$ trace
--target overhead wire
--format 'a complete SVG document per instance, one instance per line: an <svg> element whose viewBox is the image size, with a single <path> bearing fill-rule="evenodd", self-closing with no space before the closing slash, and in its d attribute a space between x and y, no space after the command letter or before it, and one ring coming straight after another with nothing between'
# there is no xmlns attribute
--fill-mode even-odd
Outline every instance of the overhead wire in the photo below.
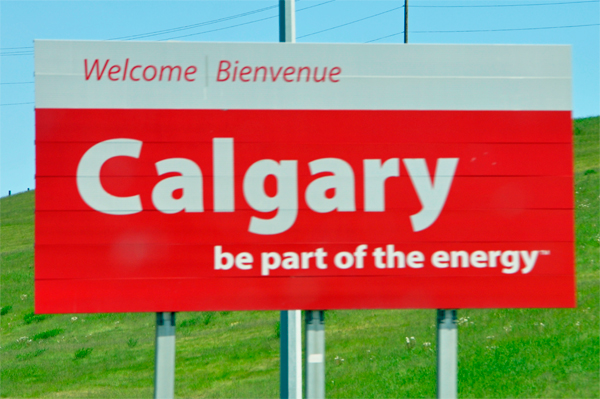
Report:
<svg viewBox="0 0 600 399"><path fill-rule="evenodd" d="M168 38L160 39L158 40L161 41L170 40L194 36L232 28L241 26L255 23L270 19L277 18L279 17L279 14L267 17L242 23L226 27L218 28L206 31L177 36ZM296 12L300 12L308 9L334 2L335 0L328 0L315 5L309 6L296 10Z"/></svg>
<svg viewBox="0 0 600 399"><path fill-rule="evenodd" d="M169 29L113 38L106 40L131 40L161 35L194 28L227 21L270 10L279 7L279 5L274 5L250 11L212 20L206 21L196 24L182 26ZM171 40L179 38L192 36L233 28L278 17L278 13L277 15L250 21L243 23L215 29L207 31L200 32L161 39L158 41ZM2 48L1 51L8 50L27 49L29 50L11 51L7 53L2 53L1 56L22 55L28 55L33 54L32 50L33 46ZM298 12L331 3L337 0L328 0L323 2L295 10Z"/></svg>
<svg viewBox="0 0 600 399"><path fill-rule="evenodd" d="M588 27L593 26L600 26L599 22L594 24L589 24L571 25L561 26L539 27L517 28L488 29L476 30L464 30L442 31L420 31L408 32L415 33L461 33L484 32L491 32L514 31L537 30L557 29L570 28Z"/></svg>
<svg viewBox="0 0 600 399"><path fill-rule="evenodd" d="M177 39L186 37L197 36L203 34L224 30L245 25L251 24L278 17L278 15L274 15L276 16L271 16L247 22L229 26L210 30L201 32L187 34L178 36L160 39L157 41L163 41Z"/></svg>
<svg viewBox="0 0 600 399"><path fill-rule="evenodd" d="M421 6L417 5L411 5L410 8L417 8L421 7L434 8L463 7L492 7L535 6L558 5L585 3L599 3L599 0L579 0L581 1L553 3L537 3L523 4L501 5L425 5ZM332 27L311 33L299 36L296 38L302 38L321 33L331 30L350 25L361 21L404 8L404 6L399 6L383 12L359 19L343 24ZM495 31L497 30L474 30L470 31L434 31L412 32L415 33L445 33L472 32ZM367 43L403 33L403 32L383 37L366 42ZM548 29L549 28L521 28L517 30ZM570 27L581 27L578 25L576 26L567 26ZM589 25L580 25L584 27ZM509 31L513 29L505 29ZM562 27L554 27L557 28L564 28Z"/></svg>
<svg viewBox="0 0 600 399"><path fill-rule="evenodd" d="M274 5L266 7L203 22L196 24L186 25L168 29L139 34L112 38L106 40L130 40L155 36L208 25L226 21L270 10L278 7L278 5ZM485 8L508 7L548 6L577 4L588 3L599 3L599 0L580 0L576 1L517 4L454 5L411 5L411 8ZM220 30L227 29L265 20L275 18L276 16L263 18L245 23L217 29ZM5 56L31 55L32 51L10 51L12 52L1 54ZM299 38L305 37L347 25L343 24L338 26L300 36ZM32 49L32 46L22 46L20 47L13 47L3 48L0 50L9 50ZM336 0L331 0L303 8L296 11L301 11L335 1ZM188 36L186 35L163 39L164 40L170 40ZM202 32L190 35L196 35L213 32L214 30ZM346 23L350 24L362 21L364 19L360 19ZM367 19L376 16L365 17Z"/></svg>
<svg viewBox="0 0 600 399"><path fill-rule="evenodd" d="M8 52L0 53L1 56L13 56L28 55L32 55L33 53L33 47L31 47L31 50L13 51Z"/></svg>
<svg viewBox="0 0 600 399"><path fill-rule="evenodd" d="M205 26L238 18L270 10L278 7L278 4L224 17L203 22L196 24L188 25L162 30L108 39L106 40L130 40L155 36ZM548 6L559 5L566 5L588 3L599 3L599 0L577 0L579 1L561 2L531 3L525 4L495 4L473 5L411 5L411 8L483 8L506 7ZM204 34L216 31L228 29L263 21L277 17L276 15L226 27L201 32L162 39L162 41ZM340 25L303 35L299 36L298 38L306 37L342 27L384 14L402 8L402 6ZM7 47L0 50L11 50L28 49L26 50L5 52L0 55L5 56L15 56L30 55L34 53L30 50L33 46L23 46L19 47ZM301 11L333 2L334 0L330 0L318 4L302 8L296 11ZM447 31L430 31L442 33ZM529 30L529 28L525 28L522 30Z"/></svg>
<svg viewBox="0 0 600 399"><path fill-rule="evenodd" d="M543 3L515 4L491 5L427 5L411 5L410 8L486 8L509 7L516 7L539 6L564 5L584 3L598 3L600 0L583 0L579 1L565 2Z"/></svg>
<svg viewBox="0 0 600 399"><path fill-rule="evenodd" d="M385 11L352 21L339 25L318 31L303 35L297 37L298 39L321 33L342 27L349 25L366 20L372 18L397 10L402 9L405 7L403 6L399 6L401 7L396 7Z"/></svg>
<svg viewBox="0 0 600 399"><path fill-rule="evenodd" d="M408 31L412 34L433 33L465 33L488 32L518 31L531 30L543 30L552 29L575 28L596 26L600 26L600 23L593 24L589 24L573 25L563 26L541 27L517 28L493 29L469 30L451 30L429 31ZM363 43L369 43L391 37L404 34L403 31L373 39Z"/></svg>
<svg viewBox="0 0 600 399"><path fill-rule="evenodd" d="M266 7L225 17L202 22L197 24L187 25L174 28L156 31L133 35L119 37L107 39L108 40L130 40L155 36L168 33L195 28L196 27L204 26L246 16L265 11L278 7L278 5ZM23 50L19 51L13 51L6 53L2 53L3 56L20 55L27 55L32 54L32 52L33 46L25 46L21 47L15 47L3 48L0 50L9 50L28 49L28 51Z"/></svg>
<svg viewBox="0 0 600 399"><path fill-rule="evenodd" d="M198 27L204 26L227 21L233 19L255 14L272 9L279 7L278 5L274 5L250 11L221 18L190 25L183 26L174 28L151 32L108 39L109 40L130 40L142 38L155 36L178 31L192 29Z"/></svg>
<svg viewBox="0 0 600 399"><path fill-rule="evenodd" d="M34 102L25 102L21 103L14 103L0 104L0 106L6 106L21 105L34 104Z"/></svg>

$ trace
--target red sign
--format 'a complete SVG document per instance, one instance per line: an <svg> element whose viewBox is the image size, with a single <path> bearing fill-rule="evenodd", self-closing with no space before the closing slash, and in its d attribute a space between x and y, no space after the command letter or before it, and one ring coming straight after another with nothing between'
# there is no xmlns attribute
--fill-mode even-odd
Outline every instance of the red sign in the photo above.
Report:
<svg viewBox="0 0 600 399"><path fill-rule="evenodd" d="M568 307L575 305L571 112L562 110L171 109L103 109L99 107L38 107L36 114L37 187L36 196L36 313L290 309L392 308ZM337 79L343 84L345 66L340 63Z"/></svg>

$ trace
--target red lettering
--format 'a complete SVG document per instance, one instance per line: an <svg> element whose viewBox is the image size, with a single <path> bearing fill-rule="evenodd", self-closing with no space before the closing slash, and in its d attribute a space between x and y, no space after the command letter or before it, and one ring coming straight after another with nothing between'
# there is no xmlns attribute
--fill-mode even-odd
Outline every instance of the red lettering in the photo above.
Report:
<svg viewBox="0 0 600 399"><path fill-rule="evenodd" d="M315 67L314 74L314 81L317 82L324 82L326 78L327 71L327 67L324 67L323 74L321 78L322 79L317 79L317 75L318 67Z"/></svg>
<svg viewBox="0 0 600 399"><path fill-rule="evenodd" d="M129 58L127 58L125 64L123 76L122 80L124 81L126 78L128 66Z"/></svg>
<svg viewBox="0 0 600 399"><path fill-rule="evenodd" d="M341 68L339 67L335 67L331 69L329 76L329 80L332 82L339 82L339 78L338 80L334 80L333 77L339 75L341 72ZM335 71L337 72L334 72Z"/></svg>
<svg viewBox="0 0 600 399"><path fill-rule="evenodd" d="M309 82L310 76L310 67L300 67L298 71L297 81L299 82L301 78L302 71L305 70L307 71L306 80L306 82Z"/></svg>
<svg viewBox="0 0 600 399"><path fill-rule="evenodd" d="M239 78L244 82L248 82L251 80L249 79L245 80L244 77L245 76L252 73L252 68L248 66L245 66L241 68Z"/></svg>
<svg viewBox="0 0 600 399"><path fill-rule="evenodd" d="M107 59L101 72L100 72L98 59L96 59L92 65L92 66L88 73L88 63L86 58L84 61L85 75L85 79L88 80L91 76L95 68L96 72L98 82L102 77L105 70L108 64L109 60L110 59Z"/></svg>
<svg viewBox="0 0 600 399"><path fill-rule="evenodd" d="M261 67L257 67L255 68L255 72L253 81L256 82L258 71L262 69L263 71L263 82L267 81L266 80L267 71L266 67L262 66Z"/></svg>
<svg viewBox="0 0 600 399"><path fill-rule="evenodd" d="M237 67L238 69L237 65L239 61L237 61L235 62L236 66L234 68L233 76L232 81L235 81L236 80L237 72Z"/></svg>
<svg viewBox="0 0 600 399"><path fill-rule="evenodd" d="M195 78L188 78L188 75L192 75L196 73L197 72L197 68L194 66L188 66L190 67L186 68L184 75L184 79L187 81L195 81Z"/></svg>
<svg viewBox="0 0 600 399"><path fill-rule="evenodd" d="M135 66L131 69L130 76L131 80L135 81L139 81L141 79L139 78L134 78L133 73L136 69L141 68L141 65L137 65Z"/></svg>
<svg viewBox="0 0 600 399"><path fill-rule="evenodd" d="M156 67L150 65L143 69L143 76L144 80L148 81L152 81L157 75L157 71ZM148 78L146 75L147 70L150 69L151 67L154 71L154 75L153 73L152 78Z"/></svg>
<svg viewBox="0 0 600 399"><path fill-rule="evenodd" d="M108 72L108 78L113 81L117 81L119 78L117 77L113 78L113 75L119 73L121 69L120 66L116 65L112 65Z"/></svg>
<svg viewBox="0 0 600 399"><path fill-rule="evenodd" d="M277 74L274 74L274 72L273 67L270 67L270 70L273 83L274 82L276 81L279 75L280 74L283 67L281 67L277 70Z"/></svg>
<svg viewBox="0 0 600 399"><path fill-rule="evenodd" d="M231 67L231 63L229 61L223 60L219 62L219 69L217 75L217 81L219 82L228 80L230 76L229 69ZM226 73L226 77L223 79L221 79L221 72L222 72ZM228 66L224 69L222 69L222 67L225 62L227 65Z"/></svg>
<svg viewBox="0 0 600 399"><path fill-rule="evenodd" d="M243 82L260 82L262 72L262 82L266 82L269 74L272 82L276 82L280 75L285 82L310 82L311 78L315 82L324 82L328 80L335 83L340 81L339 75L342 73L342 68L337 66L331 68L327 67L318 67L302 66L298 67L292 66L281 66L277 68L270 66L258 66L254 67L250 66L239 65L239 61L232 62L225 60L220 60L217 76L217 82L229 81L230 77L233 83L238 79ZM319 68L323 69L319 77Z"/></svg>
<svg viewBox="0 0 600 399"><path fill-rule="evenodd" d="M171 81L173 70L177 69L178 70L178 74L177 81L180 81L182 71L180 66L178 66L172 67L168 65L166 66L162 66L160 72L159 81L162 81L163 77L163 73L167 68L169 71L169 76L168 81Z"/></svg>
<svg viewBox="0 0 600 399"><path fill-rule="evenodd" d="M287 79L287 77L293 75L295 72L295 67L290 67L292 66L285 68L283 79L287 82L293 82L293 78L290 80Z"/></svg>

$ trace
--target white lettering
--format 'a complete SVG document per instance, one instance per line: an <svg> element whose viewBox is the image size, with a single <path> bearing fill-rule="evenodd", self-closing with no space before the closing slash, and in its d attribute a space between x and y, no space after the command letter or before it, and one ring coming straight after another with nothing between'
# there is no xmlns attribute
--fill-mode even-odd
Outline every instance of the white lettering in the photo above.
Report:
<svg viewBox="0 0 600 399"><path fill-rule="evenodd" d="M316 264L317 268L322 269L327 269L327 265L324 260L324 259L328 254L329 253L325 252L323 248L318 248L315 252Z"/></svg>
<svg viewBox="0 0 600 399"><path fill-rule="evenodd" d="M366 250L368 246L364 244L358 245L354 253L356 268L361 270L364 266L364 259L366 256Z"/></svg>
<svg viewBox="0 0 600 399"><path fill-rule="evenodd" d="M488 261L487 253L483 251L479 250L478 251L474 251L470 256L470 262L473 267L480 268L485 268L487 265L487 259Z"/></svg>
<svg viewBox="0 0 600 399"><path fill-rule="evenodd" d="M388 159L382 166L380 159L367 159L363 161L364 167L364 199L365 203L364 207L366 212L381 212L385 211L385 182L388 177L399 177L399 158Z"/></svg>
<svg viewBox="0 0 600 399"><path fill-rule="evenodd" d="M446 268L449 266L448 262L450 258L449 257L448 253L444 251L436 251L432 256L431 261L434 267L441 268Z"/></svg>
<svg viewBox="0 0 600 399"><path fill-rule="evenodd" d="M253 257L250 253L246 252L242 252L235 256L235 266L242 270L251 270L252 268Z"/></svg>
<svg viewBox="0 0 600 399"><path fill-rule="evenodd" d="M260 212L271 212L277 209L277 213L272 219L263 219L252 216L250 222L249 231L256 234L268 235L281 233L289 229L294 223L298 214L297 175L297 161L282 161L278 163L273 160L261 160L251 165L244 178L243 189L245 198L250 206ZM277 180L277 194L271 198L264 192L264 182L268 175L273 175Z"/></svg>
<svg viewBox="0 0 600 399"><path fill-rule="evenodd" d="M442 158L438 159L433 184L425 159L405 159L403 160L422 206L422 210L416 214L410 216L410 218L414 231L421 231L432 225L438 218L443 208L447 198L458 162L458 158Z"/></svg>
<svg viewBox="0 0 600 399"><path fill-rule="evenodd" d="M412 251L407 255L407 259L406 261L408 266L412 268L421 268L423 267L424 255L419 251Z"/></svg>
<svg viewBox="0 0 600 399"><path fill-rule="evenodd" d="M273 235L282 233L293 227L299 213L298 160L261 159L253 163L247 170L243 178L243 194L246 201L254 211L271 214L265 217L251 216L248 229L252 234ZM80 160L77 171L77 185L82 199L93 209L107 214L124 215L142 212L141 196L120 197L108 193L101 184L100 171L105 162L112 158L124 156L138 158L143 142L131 139L115 139L101 142L90 148ZM204 178L199 166L193 160L182 158L168 158L155 163L158 176L175 173L179 175L165 177L154 186L151 193L152 202L158 211L169 214L181 212L204 212ZM342 212L356 212L355 185L354 171L347 161L336 158L321 158L307 163L313 179L305 188L304 199L309 209L317 213ZM421 231L432 225L440 215L447 199L458 162L458 158L441 158L437 160L435 175L431 177L424 158L403 159L422 208L419 212L410 216L413 231ZM234 138L212 138L213 212L235 212L235 197ZM384 212L386 208L386 182L389 177L400 177L400 158L390 158L384 162L380 159L363 159L364 177L364 212ZM388 245L387 254L383 254L383 248L376 248L373 253L376 268L385 261L388 268L405 267L406 259L404 253L390 250ZM474 267L493 267L498 263L499 251L479 252L470 260ZM308 267L309 258L314 256L317 268L326 268L325 251L319 254L306 252L299 260L301 268ZM537 254L528 254L522 256L525 263L524 273L528 273L535 265ZM353 253L357 268L363 267L362 260L366 255L364 251ZM276 194L268 194L265 186L272 177L276 183ZM450 267L457 267L458 260L453 258ZM468 267L469 261L460 257L461 262ZM288 259L285 267L292 267L293 261ZM239 72L245 77L247 72Z"/></svg>
<svg viewBox="0 0 600 399"><path fill-rule="evenodd" d="M234 161L233 138L213 138L213 170L214 208L214 212L234 212L235 208L234 201Z"/></svg>
<svg viewBox="0 0 600 399"><path fill-rule="evenodd" d="M158 210L164 213L171 214L185 210L185 212L203 212L203 202L202 175L200 169L193 161L182 158L171 158L156 163L156 168L159 175L170 173L180 173L182 176L175 176L164 179L157 183L152 192L152 199L153 203ZM173 192L180 189L183 191L181 198L177 199L173 198Z"/></svg>
<svg viewBox="0 0 600 399"><path fill-rule="evenodd" d="M388 266L382 261L386 254L382 249L381 247L377 247L372 254L375 260L375 267L379 269L384 269Z"/></svg>
<svg viewBox="0 0 600 399"><path fill-rule="evenodd" d="M395 246L390 244L386 246L387 256L386 255L387 268L394 268L396 267L401 268L405 268L405 254L400 251L395 251ZM394 262L397 258L397 264Z"/></svg>
<svg viewBox="0 0 600 399"><path fill-rule="evenodd" d="M528 274L533 268L534 267L538 257L539 253L539 251L532 251L531 254L527 251L520 251L521 256L525 264L525 268L521 270L523 274Z"/></svg>
<svg viewBox="0 0 600 399"><path fill-rule="evenodd" d="M214 246L214 270L229 270L233 266L234 262L234 256L230 253L226 252L222 252L222 246ZM225 260L225 263L222 261Z"/></svg>
<svg viewBox="0 0 600 399"><path fill-rule="evenodd" d="M459 266L464 267L469 267L469 256L468 252L464 251L451 251L450 255L451 259L451 260L450 264L452 268L458 268ZM460 261L460 266L459 263L459 259Z"/></svg>
<svg viewBox="0 0 600 399"><path fill-rule="evenodd" d="M354 174L350 165L346 162L340 159L334 158L326 158L313 161L308 164L312 175L323 173L329 173L333 174L313 180L306 189L305 198L309 207L316 212L323 213L329 212L336 210L343 212L351 212L355 211L354 185ZM333 197L328 199L325 192L331 189L335 190Z"/></svg>
<svg viewBox="0 0 600 399"><path fill-rule="evenodd" d="M297 253L293 252L285 252L283 255L282 268L287 270L298 269L299 269L299 257Z"/></svg>
<svg viewBox="0 0 600 399"><path fill-rule="evenodd" d="M335 255L334 260L334 265L339 268L342 269L347 269L353 266L354 262L354 258L350 252L340 252Z"/></svg>
<svg viewBox="0 0 600 399"><path fill-rule="evenodd" d="M278 268L281 264L281 257L278 253L274 252L265 252L261 254L261 274L264 276L268 276L270 271Z"/></svg>
<svg viewBox="0 0 600 399"><path fill-rule="evenodd" d="M513 274L519 271L520 265L520 259L518 251L504 251L500 258L501 264L505 267L502 271L502 273L509 274Z"/></svg>
<svg viewBox="0 0 600 399"><path fill-rule="evenodd" d="M138 158L142 147L142 142L137 140L120 138L103 141L95 145L88 149L79 162L76 174L76 180L79 193L86 204L95 210L103 213L115 215L123 215L134 214L142 211L141 201L139 195L127 197L120 197L114 196L105 191L101 184L100 175L100 171L104 163L108 160L114 157L125 156L134 158Z"/></svg>

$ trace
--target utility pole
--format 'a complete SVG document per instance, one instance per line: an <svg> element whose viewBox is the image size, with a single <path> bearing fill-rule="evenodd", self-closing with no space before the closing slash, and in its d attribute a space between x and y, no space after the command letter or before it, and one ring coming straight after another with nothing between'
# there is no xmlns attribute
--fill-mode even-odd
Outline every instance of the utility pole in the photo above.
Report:
<svg viewBox="0 0 600 399"><path fill-rule="evenodd" d="M279 42L285 42L296 43L295 15L295 4L294 0L279 0Z"/></svg>
<svg viewBox="0 0 600 399"><path fill-rule="evenodd" d="M404 9L404 42L405 44L408 43L408 0L405 0Z"/></svg>
<svg viewBox="0 0 600 399"><path fill-rule="evenodd" d="M302 350L301 333L302 329L301 310L282 310L280 313L280 399L302 399ZM279 42L295 43L296 39L295 18L295 0L279 0Z"/></svg>

